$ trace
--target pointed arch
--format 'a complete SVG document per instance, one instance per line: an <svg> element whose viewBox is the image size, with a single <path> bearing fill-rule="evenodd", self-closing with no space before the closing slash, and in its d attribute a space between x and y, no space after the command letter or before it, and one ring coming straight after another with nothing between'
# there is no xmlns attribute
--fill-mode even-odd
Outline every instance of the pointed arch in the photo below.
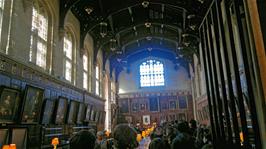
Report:
<svg viewBox="0 0 266 149"><path fill-rule="evenodd" d="M63 55L64 73L64 77L66 80L70 82L75 83L75 71L76 53L76 47L75 49L76 41L75 35L73 31L73 30L70 25L69 26L65 26L65 29L63 43L63 49L64 53Z"/></svg>

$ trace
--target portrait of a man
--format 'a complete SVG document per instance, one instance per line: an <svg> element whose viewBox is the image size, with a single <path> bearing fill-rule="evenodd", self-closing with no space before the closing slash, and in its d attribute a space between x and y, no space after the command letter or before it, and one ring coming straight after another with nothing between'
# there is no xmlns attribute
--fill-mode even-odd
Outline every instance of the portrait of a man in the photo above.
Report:
<svg viewBox="0 0 266 149"><path fill-rule="evenodd" d="M150 125L150 115L143 115L143 124L146 125Z"/></svg>
<svg viewBox="0 0 266 149"><path fill-rule="evenodd" d="M17 112L20 100L19 95L19 91L11 88L3 87L3 85L0 89L0 96L1 94L0 103L0 122L13 122L16 116L17 116Z"/></svg>
<svg viewBox="0 0 266 149"><path fill-rule="evenodd" d="M25 123L38 123L40 112L40 111L42 105L44 90L36 87L30 86L28 84L25 91L24 102L23 106L24 105L22 113L22 122Z"/></svg>

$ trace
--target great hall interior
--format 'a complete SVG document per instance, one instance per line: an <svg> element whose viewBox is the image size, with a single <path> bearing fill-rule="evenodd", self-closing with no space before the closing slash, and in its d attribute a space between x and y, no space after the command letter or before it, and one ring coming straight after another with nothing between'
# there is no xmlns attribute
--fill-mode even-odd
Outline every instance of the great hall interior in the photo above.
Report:
<svg viewBox="0 0 266 149"><path fill-rule="evenodd" d="M177 123L185 121L196 120L198 126L203 126L210 129L213 148L223 148L266 149L266 49L266 0L260 0L0 0L0 148L12 148L12 143L18 149L30 149L69 148L69 139L82 130L91 130L108 132L112 134L116 126L123 123L129 126L150 130L165 123ZM59 140L54 146L54 138Z"/></svg>

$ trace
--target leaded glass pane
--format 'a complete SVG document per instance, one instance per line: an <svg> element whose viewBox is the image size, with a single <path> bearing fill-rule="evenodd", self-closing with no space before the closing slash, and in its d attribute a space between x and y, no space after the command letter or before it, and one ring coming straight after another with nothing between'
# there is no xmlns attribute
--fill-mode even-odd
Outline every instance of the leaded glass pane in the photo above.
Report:
<svg viewBox="0 0 266 149"><path fill-rule="evenodd" d="M65 71L65 79L69 81L71 81L71 77L72 65L70 61L66 60L66 63L65 68L66 66Z"/></svg>
<svg viewBox="0 0 266 149"><path fill-rule="evenodd" d="M164 84L164 73L163 64L159 61L153 60L149 60L147 61L142 63L139 68L140 68L140 83L141 87L158 86L163 86Z"/></svg>
<svg viewBox="0 0 266 149"><path fill-rule="evenodd" d="M35 5L32 10L32 33L33 31L31 38L30 58L29 60L32 61L33 59L33 49L35 53L36 51L36 65L37 65L45 69L46 67L46 62L47 48L47 44L48 26L48 18L44 10L40 11L40 9L36 9ZM33 47L36 43L37 47L37 49ZM33 40L34 37L37 40ZM36 37L35 35L36 33Z"/></svg>
<svg viewBox="0 0 266 149"><path fill-rule="evenodd" d="M86 76L88 76L86 72L83 72L83 87L84 89L88 89L88 77Z"/></svg>
<svg viewBox="0 0 266 149"><path fill-rule="evenodd" d="M66 57L71 60L72 58L72 41L70 35L65 35L64 40L64 52Z"/></svg>
<svg viewBox="0 0 266 149"><path fill-rule="evenodd" d="M88 71L88 59L87 55L84 54L83 57L83 67L84 71Z"/></svg>

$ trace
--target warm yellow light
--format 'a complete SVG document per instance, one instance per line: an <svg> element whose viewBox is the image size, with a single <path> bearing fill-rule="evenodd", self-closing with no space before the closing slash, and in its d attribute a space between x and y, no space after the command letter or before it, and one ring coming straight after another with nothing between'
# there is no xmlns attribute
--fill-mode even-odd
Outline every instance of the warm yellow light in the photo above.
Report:
<svg viewBox="0 0 266 149"><path fill-rule="evenodd" d="M137 140L139 143L142 139L142 138L141 134L137 134Z"/></svg>
<svg viewBox="0 0 266 149"><path fill-rule="evenodd" d="M244 141L243 132L240 132L240 140L242 144Z"/></svg>
<svg viewBox="0 0 266 149"><path fill-rule="evenodd" d="M108 131L106 131L106 136L109 137L110 136L110 132Z"/></svg>
<svg viewBox="0 0 266 149"><path fill-rule="evenodd" d="M10 145L9 149L16 149L16 144L10 144Z"/></svg>
<svg viewBox="0 0 266 149"><path fill-rule="evenodd" d="M142 136L143 138L146 137L146 132L144 131L142 131Z"/></svg>
<svg viewBox="0 0 266 149"><path fill-rule="evenodd" d="M10 146L9 145L5 145L1 148L4 149L9 149Z"/></svg>
<svg viewBox="0 0 266 149"><path fill-rule="evenodd" d="M59 143L59 139L57 138L53 138L52 141L52 143L51 143L54 147L54 149L56 149L56 147Z"/></svg>

